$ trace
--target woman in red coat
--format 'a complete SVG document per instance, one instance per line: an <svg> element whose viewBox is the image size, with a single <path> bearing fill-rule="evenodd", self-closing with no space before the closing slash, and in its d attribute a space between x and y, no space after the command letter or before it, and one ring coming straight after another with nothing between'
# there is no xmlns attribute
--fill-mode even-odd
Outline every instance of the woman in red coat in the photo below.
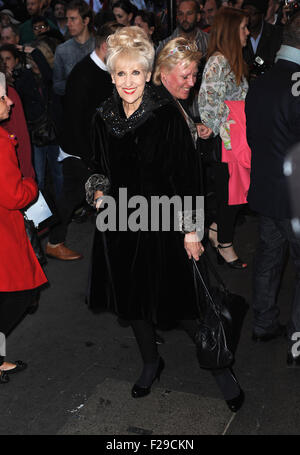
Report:
<svg viewBox="0 0 300 455"><path fill-rule="evenodd" d="M4 362L5 350L5 336L11 330L18 320L26 311L31 302L32 291L47 282L46 278L33 250L25 230L23 214L19 211L36 198L38 190L35 181L30 178L23 178L20 171L15 151L16 142L13 136L0 127L0 259L0 383L7 382L10 374L26 369L26 364L20 361L14 363ZM12 102L6 95L5 75L0 72L0 121L8 118Z"/></svg>

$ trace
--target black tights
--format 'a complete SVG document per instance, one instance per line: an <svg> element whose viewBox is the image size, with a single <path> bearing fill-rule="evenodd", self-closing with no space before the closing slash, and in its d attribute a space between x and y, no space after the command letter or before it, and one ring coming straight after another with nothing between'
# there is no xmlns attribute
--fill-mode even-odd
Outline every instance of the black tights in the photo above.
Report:
<svg viewBox="0 0 300 455"><path fill-rule="evenodd" d="M145 387L150 385L155 375L158 365L159 355L156 342L154 325L150 322L133 320L135 321L130 321L142 358L144 365L142 374L138 380L137 384ZM231 400L240 394L240 388L232 372L229 368L224 368L226 369L210 370L215 379L222 393L225 400ZM197 324L195 320L185 320L180 322L184 329L194 342L197 327Z"/></svg>
<svg viewBox="0 0 300 455"><path fill-rule="evenodd" d="M239 205L228 205L228 181L229 179L228 164L224 163L214 163L212 167L214 175L216 197L217 207L217 217L216 219L218 235L217 236L219 243L233 243L235 221L241 206Z"/></svg>

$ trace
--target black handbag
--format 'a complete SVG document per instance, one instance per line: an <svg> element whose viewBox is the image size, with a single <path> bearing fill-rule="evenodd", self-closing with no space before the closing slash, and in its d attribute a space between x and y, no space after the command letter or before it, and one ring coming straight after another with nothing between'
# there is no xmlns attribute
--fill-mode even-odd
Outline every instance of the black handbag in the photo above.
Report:
<svg viewBox="0 0 300 455"><path fill-rule="evenodd" d="M200 318L197 332L195 337L195 341L197 348L197 354L199 363L202 368L215 369L219 369L228 367L232 365L234 361L234 356L240 336L243 321L249 307L244 298L238 295L229 292L219 275L210 262L206 254L199 260L205 261L204 266L208 265L211 271L217 280L219 285L218 287L212 287L208 285L203 276L196 261L193 258L194 277L200 284L204 292L204 301L202 307L199 306Z"/></svg>
<svg viewBox="0 0 300 455"><path fill-rule="evenodd" d="M40 242L40 240L38 236L38 233L33 221L28 219L23 213L24 219L25 229L28 237L31 243L32 247L41 266L45 265L47 262L46 256Z"/></svg>
<svg viewBox="0 0 300 455"><path fill-rule="evenodd" d="M218 163L222 162L222 141L219 135L216 135L218 136L207 138L209 139L204 139L198 138L198 145L202 161L205 164Z"/></svg>

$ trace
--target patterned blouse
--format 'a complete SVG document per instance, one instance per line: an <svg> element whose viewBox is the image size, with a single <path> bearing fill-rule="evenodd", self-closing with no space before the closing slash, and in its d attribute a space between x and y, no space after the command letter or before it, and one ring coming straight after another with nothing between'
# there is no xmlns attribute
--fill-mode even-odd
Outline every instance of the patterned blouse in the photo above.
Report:
<svg viewBox="0 0 300 455"><path fill-rule="evenodd" d="M198 97L199 111L202 123L213 130L214 135L219 134L221 125L226 122L229 112L229 110L224 101L231 100L245 100L248 89L248 82L244 76L239 86L237 85L234 73L232 72L228 61L223 55L219 54L210 57L207 62L204 69L201 86Z"/></svg>

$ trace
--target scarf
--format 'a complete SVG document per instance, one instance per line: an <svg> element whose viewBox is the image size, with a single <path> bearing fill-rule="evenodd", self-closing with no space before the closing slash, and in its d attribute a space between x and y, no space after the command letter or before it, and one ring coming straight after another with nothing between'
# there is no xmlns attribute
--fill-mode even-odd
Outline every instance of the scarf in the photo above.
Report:
<svg viewBox="0 0 300 455"><path fill-rule="evenodd" d="M166 104L170 101L169 100L161 96L150 86L146 84L143 95L142 101L139 107L131 116L127 118L123 109L122 100L118 94L116 89L114 89L113 96L107 100L103 102L101 106L97 110L106 124L109 131L114 135L120 137L124 136L127 133L135 129L147 120L151 114L153 110Z"/></svg>

